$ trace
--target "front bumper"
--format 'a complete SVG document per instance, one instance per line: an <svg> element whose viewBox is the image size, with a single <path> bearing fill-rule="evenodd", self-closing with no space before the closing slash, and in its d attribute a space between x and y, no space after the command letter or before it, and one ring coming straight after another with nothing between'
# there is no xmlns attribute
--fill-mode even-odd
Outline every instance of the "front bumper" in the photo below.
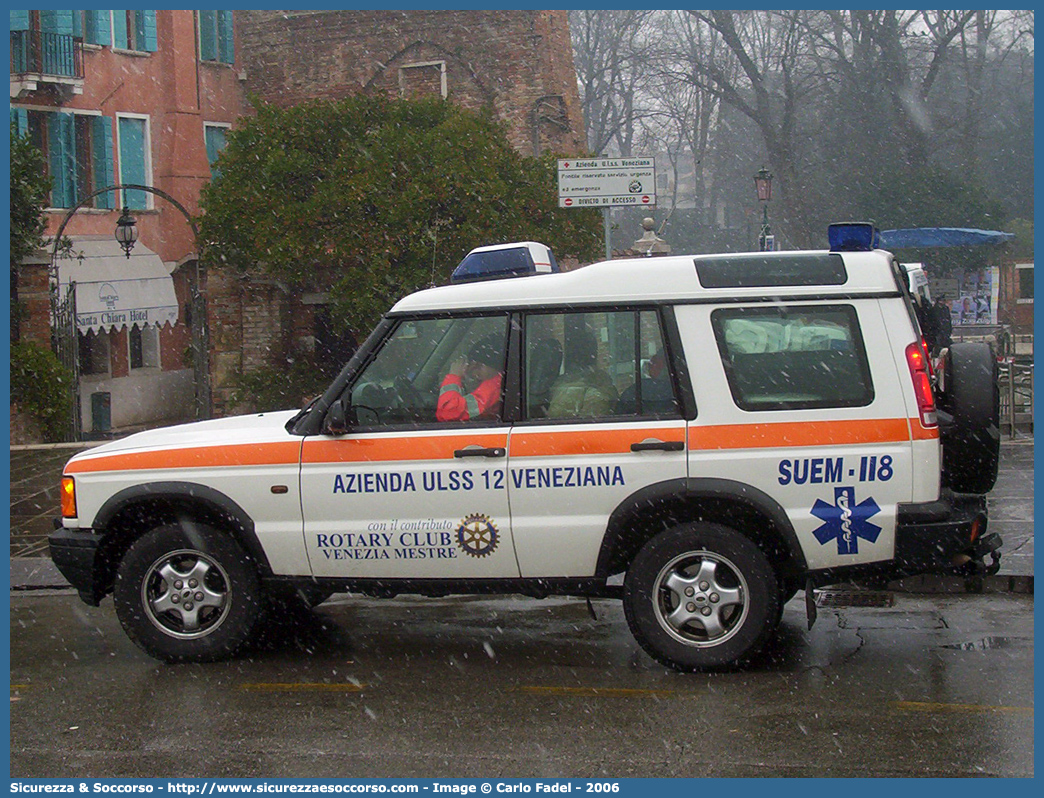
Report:
<svg viewBox="0 0 1044 798"><path fill-rule="evenodd" d="M90 606L97 606L108 591L108 586L102 583L99 577L102 572L100 567L102 536L91 530L77 530L60 527L57 520L56 530L48 539L52 561L62 574L78 592L81 599Z"/></svg>
<svg viewBox="0 0 1044 798"><path fill-rule="evenodd" d="M968 573L996 573L999 568L1002 540L998 534L987 534L988 516L985 496L958 495L946 491L937 502L899 505L896 530L894 568L904 576L926 573L952 573L957 569ZM992 558L988 565L985 561L986 557Z"/></svg>

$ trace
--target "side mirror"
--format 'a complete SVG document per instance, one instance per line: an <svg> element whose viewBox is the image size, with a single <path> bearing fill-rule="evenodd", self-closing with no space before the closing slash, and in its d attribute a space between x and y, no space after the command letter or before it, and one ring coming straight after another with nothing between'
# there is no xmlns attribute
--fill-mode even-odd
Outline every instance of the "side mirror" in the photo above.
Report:
<svg viewBox="0 0 1044 798"><path fill-rule="evenodd" d="M346 435L350 430L352 412L346 410L343 400L338 400L331 405L327 413L323 430L325 434L334 435Z"/></svg>

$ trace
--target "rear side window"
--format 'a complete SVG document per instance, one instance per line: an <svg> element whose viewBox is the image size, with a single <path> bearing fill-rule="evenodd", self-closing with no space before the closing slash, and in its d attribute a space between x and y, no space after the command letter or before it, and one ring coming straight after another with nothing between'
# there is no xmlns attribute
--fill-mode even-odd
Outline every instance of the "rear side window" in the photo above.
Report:
<svg viewBox="0 0 1044 798"><path fill-rule="evenodd" d="M756 411L866 406L873 401L874 391L856 313L853 307L816 305L718 309L711 315L715 334L734 401L743 410Z"/></svg>

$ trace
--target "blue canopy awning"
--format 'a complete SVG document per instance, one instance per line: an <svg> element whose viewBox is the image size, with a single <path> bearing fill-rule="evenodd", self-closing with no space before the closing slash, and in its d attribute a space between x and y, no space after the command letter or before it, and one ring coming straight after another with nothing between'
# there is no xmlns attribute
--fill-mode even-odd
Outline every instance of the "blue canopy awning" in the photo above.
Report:
<svg viewBox="0 0 1044 798"><path fill-rule="evenodd" d="M934 227L885 230L880 232L880 248L885 249L968 246L998 244L1014 239L1014 234L1005 232L965 228Z"/></svg>

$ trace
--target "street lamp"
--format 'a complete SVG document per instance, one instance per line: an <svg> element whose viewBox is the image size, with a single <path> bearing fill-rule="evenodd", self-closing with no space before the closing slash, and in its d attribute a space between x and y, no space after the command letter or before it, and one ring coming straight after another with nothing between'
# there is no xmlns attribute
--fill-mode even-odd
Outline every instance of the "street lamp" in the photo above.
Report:
<svg viewBox="0 0 1044 798"><path fill-rule="evenodd" d="M74 399L72 417L72 438L77 441L80 435L78 354L74 302L72 310L62 310L63 303L58 296L58 252L61 247L65 228L79 209L86 206L96 197L113 192L133 190L147 192L165 199L177 208L191 227L193 240L198 248L202 246L198 228L192 216L184 206L171 195L155 187L138 184L114 184L92 192L67 211L54 237L49 274L53 346L63 363L73 371L72 387ZM212 410L210 400L209 339L205 296L203 285L203 253L198 250L195 262L195 271L191 286L190 322L192 330L193 367L196 419L210 418ZM136 221L126 203L117 222L114 235L128 259L138 237Z"/></svg>
<svg viewBox="0 0 1044 798"><path fill-rule="evenodd" d="M125 253L126 257L129 259L131 251L138 239L138 231L136 227L136 219L130 215L129 208L125 205L122 210L122 214L117 221L117 226L115 232L115 238Z"/></svg>
<svg viewBox="0 0 1044 798"><path fill-rule="evenodd" d="M759 251L767 251L774 249L774 241L768 219L767 204L771 199L772 180L774 176L763 166L754 177L754 180L758 201L762 203L763 213L762 225L759 235Z"/></svg>

